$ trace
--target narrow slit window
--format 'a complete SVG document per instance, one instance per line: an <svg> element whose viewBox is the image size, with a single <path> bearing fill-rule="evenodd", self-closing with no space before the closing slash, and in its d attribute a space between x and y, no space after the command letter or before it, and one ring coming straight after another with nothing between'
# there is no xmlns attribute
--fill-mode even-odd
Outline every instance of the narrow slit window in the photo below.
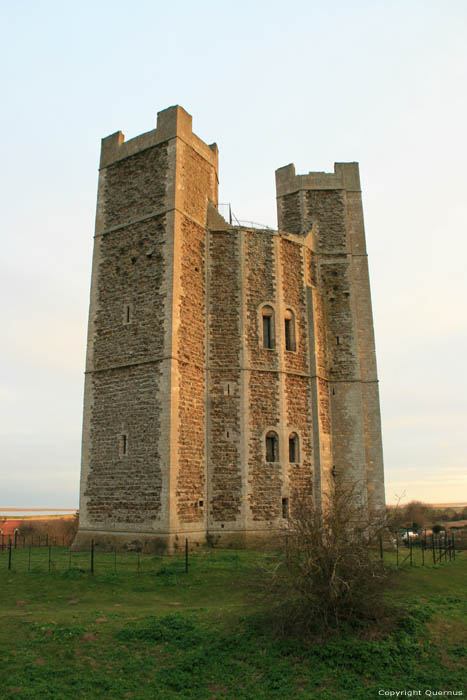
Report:
<svg viewBox="0 0 467 700"><path fill-rule="evenodd" d="M299 463L300 459L299 454L299 439L297 433L291 433L289 437L289 463Z"/></svg>
<svg viewBox="0 0 467 700"><path fill-rule="evenodd" d="M120 442L120 447L121 455L125 457L128 453L128 437L125 433L121 435Z"/></svg>
<svg viewBox="0 0 467 700"><path fill-rule="evenodd" d="M266 462L279 462L279 452L278 437L276 433L271 431L266 434Z"/></svg>
<svg viewBox="0 0 467 700"><path fill-rule="evenodd" d="M130 304L125 304L123 310L123 321L124 325L127 325L131 323L132 319L132 305Z"/></svg>
<svg viewBox="0 0 467 700"><path fill-rule="evenodd" d="M282 518L287 519L289 516L289 499L287 498L282 498Z"/></svg>
<svg viewBox="0 0 467 700"><path fill-rule="evenodd" d="M285 346L286 350L291 351L296 351L295 328L295 320L293 312L289 308L285 314Z"/></svg>

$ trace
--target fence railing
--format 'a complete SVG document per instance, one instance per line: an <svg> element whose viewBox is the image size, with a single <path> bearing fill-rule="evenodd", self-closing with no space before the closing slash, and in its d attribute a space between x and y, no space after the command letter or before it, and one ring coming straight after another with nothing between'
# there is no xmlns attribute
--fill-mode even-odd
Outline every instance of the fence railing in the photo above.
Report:
<svg viewBox="0 0 467 700"><path fill-rule="evenodd" d="M214 566L222 568L223 564L236 567L254 565L258 552L243 550L208 548L190 551L188 538L185 542L184 548L173 554L153 554L134 551L103 551L95 547L93 541L87 551L72 551L70 546L57 541L64 538L38 537L29 541L17 539L16 546L12 539L2 545L0 553L0 568L25 572L60 572L70 571L106 574L130 572L145 572L163 576L172 581L171 576L188 573L191 568L201 571ZM434 536L423 538L416 543L409 539L406 547L397 537L388 551L387 542L380 538L375 554L385 564L401 567L408 566L437 566L456 559L460 552L453 534ZM275 560L288 554L286 535L283 552L263 552L264 555Z"/></svg>
<svg viewBox="0 0 467 700"><path fill-rule="evenodd" d="M42 573L74 571L78 573L102 574L123 573L151 573L162 576L168 581L175 582L172 577L182 574L186 574L192 569L199 571L214 567L223 569L224 564L228 568L244 567L254 563L254 553L246 551L206 549L194 552L189 550L189 543L186 539L184 549L172 554L151 554L135 551L102 551L96 548L93 541L87 551L74 551L68 546L27 546L14 548L12 540L0 554L0 568L22 572Z"/></svg>
<svg viewBox="0 0 467 700"><path fill-rule="evenodd" d="M46 534L39 535L23 536L19 533L15 532L13 536L5 535L0 535L0 551L5 551L10 544L15 549L24 549L30 546L32 547L65 546L70 546L74 538L74 534L69 536L64 535L58 536Z"/></svg>
<svg viewBox="0 0 467 700"><path fill-rule="evenodd" d="M395 552L396 566L408 566L432 564L434 567L438 564L456 559L456 553L459 554L464 548L460 542L457 542L454 533L450 532L443 532L438 534L426 535L416 539L411 537L407 534L407 538L404 542L396 534L393 552ZM380 542L380 558L384 560L384 554L381 539Z"/></svg>

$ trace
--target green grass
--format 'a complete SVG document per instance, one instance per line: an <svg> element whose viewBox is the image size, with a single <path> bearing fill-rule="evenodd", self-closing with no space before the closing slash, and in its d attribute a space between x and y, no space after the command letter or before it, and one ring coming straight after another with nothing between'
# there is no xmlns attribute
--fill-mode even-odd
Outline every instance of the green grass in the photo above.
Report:
<svg viewBox="0 0 467 700"><path fill-rule="evenodd" d="M116 573L114 555L96 553L94 576L89 573L89 554L73 554L71 570L67 551L55 547L51 553L51 573L48 573L48 549L33 550L28 572L28 550L13 552L13 570L7 571L7 552L0 552L0 698L25 698L37 700L97 700L189 698L212 700L333 699L362 700L381 697L378 690L422 689L464 691L467 665L467 554L439 566L405 567L397 573L389 597L408 612L395 629L385 635L361 638L352 635L314 644L295 639L275 639L256 625L258 603L252 602L248 583L258 559L268 559L268 554L214 550L202 551L190 557L190 571L185 575L183 557L141 557L139 572L137 554L118 555Z"/></svg>

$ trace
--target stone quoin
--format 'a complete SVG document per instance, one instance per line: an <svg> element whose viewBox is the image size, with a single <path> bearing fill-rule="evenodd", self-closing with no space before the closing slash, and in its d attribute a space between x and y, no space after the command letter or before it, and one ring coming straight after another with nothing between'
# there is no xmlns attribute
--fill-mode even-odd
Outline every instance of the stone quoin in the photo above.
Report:
<svg viewBox="0 0 467 700"><path fill-rule="evenodd" d="M372 512L385 505L379 400L371 304L358 163L336 163L333 173L312 172L296 176L293 164L276 170L278 230L230 225L218 213L218 148L201 141L192 131L192 117L178 105L158 113L157 128L126 142L120 131L102 140L90 301L85 383L79 530L73 548L87 548L92 539L98 547L172 551L186 542L257 547L283 530L297 496L311 493L319 504L336 473L356 484L362 504Z"/></svg>

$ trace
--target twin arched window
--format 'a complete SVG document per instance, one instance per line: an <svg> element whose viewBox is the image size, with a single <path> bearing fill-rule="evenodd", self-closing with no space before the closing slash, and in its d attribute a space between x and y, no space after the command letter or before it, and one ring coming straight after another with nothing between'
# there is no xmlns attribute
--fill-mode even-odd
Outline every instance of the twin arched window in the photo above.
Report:
<svg viewBox="0 0 467 700"><path fill-rule="evenodd" d="M261 325L262 345L263 349L274 349L276 344L275 341L275 320L273 307L269 305L264 305L261 310L261 317L260 321ZM284 327L285 349L288 351L296 351L296 332L295 313L290 309L286 309L284 317Z"/></svg>
<svg viewBox="0 0 467 700"><path fill-rule="evenodd" d="M279 449L279 439L277 433L274 431L268 431L265 438L265 442L266 462L280 462ZM299 436L295 431L289 434L289 463L294 463L296 464L300 462L300 455Z"/></svg>

